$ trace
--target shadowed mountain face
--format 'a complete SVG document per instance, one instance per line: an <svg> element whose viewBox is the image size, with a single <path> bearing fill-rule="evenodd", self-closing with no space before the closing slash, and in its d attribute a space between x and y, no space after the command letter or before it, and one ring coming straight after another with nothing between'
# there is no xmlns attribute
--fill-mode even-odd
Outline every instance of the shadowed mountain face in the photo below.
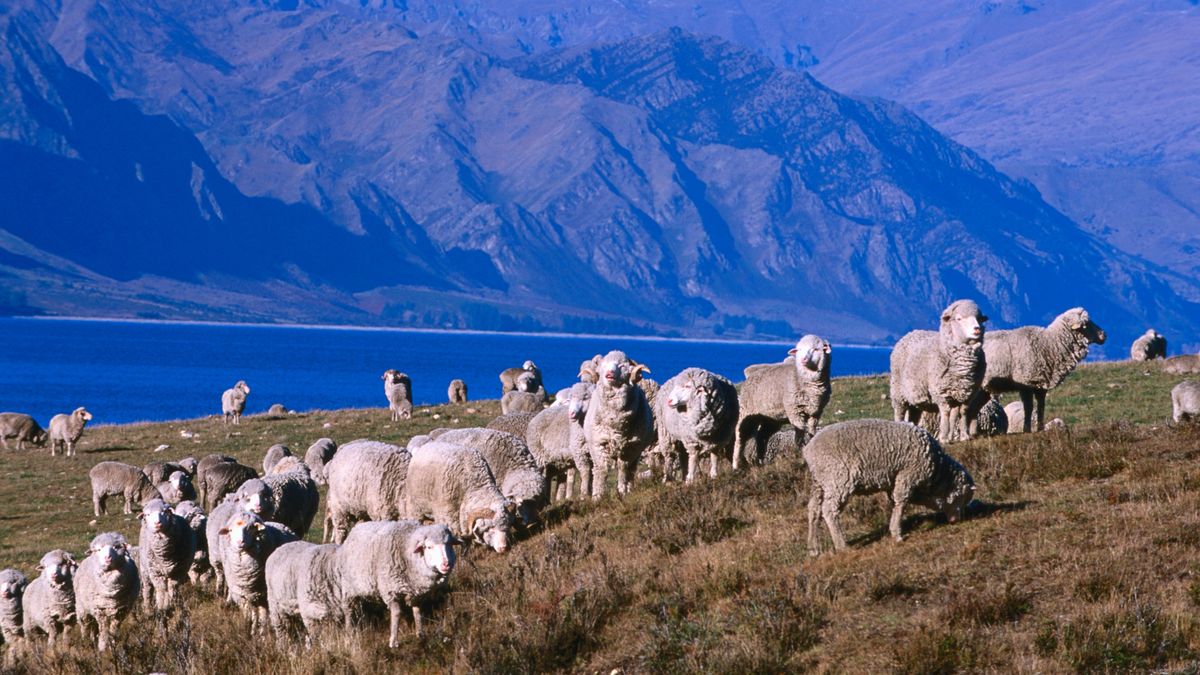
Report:
<svg viewBox="0 0 1200 675"><path fill-rule="evenodd" d="M170 1L147 6L102 0L50 9L35 4L0 16L7 37L1 62L3 199L15 206L1 219L0 248L36 266L0 256L0 271L35 309L81 312L83 302L55 305L53 295L38 291L57 270L59 288L116 284L133 297L153 280L157 313L171 317L172 296L190 315L506 328L770 333L821 332L839 340L872 341L932 323L941 307L956 297L978 297L999 325L1044 321L1068 307L1083 304L1116 336L1140 334L1147 322L1192 331L1200 321L1195 283L1116 251L1047 205L1029 184L1012 181L896 104L841 95L799 71L777 67L753 50L675 29L613 43L531 55L467 43L454 32L411 31L392 14L340 5L293 10L236 3L220 10ZM240 299L231 310L230 291L269 302Z"/></svg>

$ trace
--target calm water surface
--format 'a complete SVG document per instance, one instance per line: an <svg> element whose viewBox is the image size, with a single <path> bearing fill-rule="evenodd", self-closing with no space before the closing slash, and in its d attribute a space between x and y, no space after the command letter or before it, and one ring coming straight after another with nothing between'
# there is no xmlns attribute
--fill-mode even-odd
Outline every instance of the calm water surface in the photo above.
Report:
<svg viewBox="0 0 1200 675"><path fill-rule="evenodd" d="M220 394L240 378L252 387L246 413L261 412L277 401L294 410L385 407L381 373L393 367L412 376L415 404L444 403L449 380L463 378L472 398L499 398L498 372L532 358L541 368L550 393L574 383L581 360L617 348L649 366L660 383L689 366L700 366L740 382L745 365L783 360L791 345L782 343L709 342L622 337L558 336L313 327L295 327L0 318L0 411L27 412L45 426L53 414L84 406L95 415L94 424L193 418L220 412ZM887 372L889 349L834 345L833 376Z"/></svg>

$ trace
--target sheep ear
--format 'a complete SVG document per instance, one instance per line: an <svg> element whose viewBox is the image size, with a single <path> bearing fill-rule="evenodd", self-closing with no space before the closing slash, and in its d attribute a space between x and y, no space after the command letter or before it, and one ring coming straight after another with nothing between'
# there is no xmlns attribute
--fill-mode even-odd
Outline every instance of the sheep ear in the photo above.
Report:
<svg viewBox="0 0 1200 675"><path fill-rule="evenodd" d="M223 535L228 535L230 530L226 527L222 527L218 532L218 534Z"/></svg>
<svg viewBox="0 0 1200 675"><path fill-rule="evenodd" d="M788 350L788 354L794 356L797 352L798 351L794 348Z"/></svg>
<svg viewBox="0 0 1200 675"><path fill-rule="evenodd" d="M981 314L979 319L981 323L987 322L989 319L989 317Z"/></svg>
<svg viewBox="0 0 1200 675"><path fill-rule="evenodd" d="M414 555L419 555L423 554L425 547L424 542L418 542L412 551Z"/></svg>

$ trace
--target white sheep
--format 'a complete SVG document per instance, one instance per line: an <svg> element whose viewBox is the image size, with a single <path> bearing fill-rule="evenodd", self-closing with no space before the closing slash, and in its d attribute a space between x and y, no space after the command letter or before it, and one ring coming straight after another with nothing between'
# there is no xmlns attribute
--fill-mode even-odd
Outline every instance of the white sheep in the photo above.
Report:
<svg viewBox="0 0 1200 675"><path fill-rule="evenodd" d="M57 414L50 420L49 429L49 437L52 456L56 455L59 448L63 447L65 456L75 456L75 446L82 434L85 426L94 416L84 408L80 407L68 414Z"/></svg>
<svg viewBox="0 0 1200 675"><path fill-rule="evenodd" d="M29 583L28 579L20 571L13 569L0 570L0 644L5 643L11 645L24 635L22 603L25 590Z"/></svg>
<svg viewBox="0 0 1200 675"><path fill-rule="evenodd" d="M752 455L756 459L762 457L761 443L781 428L784 422L790 423L798 434L812 435L831 396L830 370L832 357L830 343L818 336L809 334L802 337L782 363L753 365L745 369L745 379L739 391L739 416L733 451L733 469L739 469L745 456L745 445L752 440L756 446Z"/></svg>
<svg viewBox="0 0 1200 675"><path fill-rule="evenodd" d="M240 418L244 412L246 404L246 400L250 390L245 381L239 380L233 387L224 391L222 395L222 410L224 423L229 424L240 424Z"/></svg>
<svg viewBox="0 0 1200 675"><path fill-rule="evenodd" d="M1104 344L1107 336L1082 307L1077 307L1060 314L1047 327L1027 326L1015 329L990 331L984 345L986 368L982 388L994 398L1003 393L1018 392L1023 406L1024 415L1020 424L1017 418L1009 417L1010 430L1015 426L1026 432L1043 429L1045 398L1048 391L1059 385L1087 355L1089 344Z"/></svg>
<svg viewBox="0 0 1200 675"><path fill-rule="evenodd" d="M461 379L454 379L449 384L447 392L448 398L448 402L452 404L463 404L468 402L468 392L466 383Z"/></svg>
<svg viewBox="0 0 1200 675"><path fill-rule="evenodd" d="M984 354L986 317L974 301L958 299L941 312L939 331L912 331L899 340L892 351L890 361L890 393L895 421L919 422L922 411L936 412L938 416L938 438L942 443L970 438L970 417L967 405L980 393L985 367Z"/></svg>
<svg viewBox="0 0 1200 675"><path fill-rule="evenodd" d="M1166 338L1151 327L1141 336L1136 339L1131 346L1130 353L1130 359L1137 361L1146 361L1156 359L1165 359L1167 355L1167 343Z"/></svg>
<svg viewBox="0 0 1200 675"><path fill-rule="evenodd" d="M385 396L388 402L392 422L411 418L413 408L412 397L412 382L409 376L394 369L387 369L381 377L385 385Z"/></svg>
<svg viewBox="0 0 1200 675"><path fill-rule="evenodd" d="M175 513L165 501L155 499L148 502L139 516L141 523L138 542L138 563L141 576L141 593L143 605L148 611L152 604L161 610L173 604L176 598L178 585L188 580L190 570L195 559L196 547L195 534L190 524L181 516Z"/></svg>
<svg viewBox="0 0 1200 675"><path fill-rule="evenodd" d="M548 490L544 473L524 441L512 434L502 431L480 428L465 428L431 434L434 439L476 449L482 455L503 495L516 504L524 525L529 526L538 519L538 513L548 500Z"/></svg>
<svg viewBox="0 0 1200 675"><path fill-rule="evenodd" d="M185 520L193 532L195 544L195 551L192 563L189 568L188 576L191 583L196 584L206 577L211 570L211 565L208 550L206 532L208 517L205 511L195 501L183 501L173 507L173 511Z"/></svg>
<svg viewBox="0 0 1200 675"><path fill-rule="evenodd" d="M76 623L75 594L73 582L78 566L70 553L59 548L44 554L37 567L39 576L30 582L25 590L22 602L22 629L27 640L39 634L48 635L49 644L53 646L66 627Z"/></svg>
<svg viewBox="0 0 1200 675"><path fill-rule="evenodd" d="M123 514L131 514L133 504L142 504L152 499L161 499L162 495L141 469L135 466L114 461L105 461L97 464L89 471L95 516L99 517L107 512L106 507L107 498L111 496L122 496L124 500Z"/></svg>
<svg viewBox="0 0 1200 675"><path fill-rule="evenodd" d="M389 647L397 647L400 617L404 604L411 608L416 635L422 634L422 601L445 587L456 560L454 545L460 543L445 525L422 525L414 520L360 523L353 528L342 545L317 545L304 542L284 544L268 559L266 569L267 589L271 623L278 635L282 635L292 617L300 617L310 638L319 623L340 621L350 628L351 607L362 602L380 602L389 609L390 619Z"/></svg>
<svg viewBox="0 0 1200 675"><path fill-rule="evenodd" d="M517 378L514 390L507 391L502 395L501 402L502 414L507 414L521 412L531 412L535 413L543 409L547 401L547 396L544 388L538 381L534 374L530 372L523 372Z"/></svg>
<svg viewBox="0 0 1200 675"><path fill-rule="evenodd" d="M502 384L501 395L509 391L513 391L518 390L518 378L526 373L532 374L533 380L533 389L535 390L542 385L542 372L532 360L526 360L520 368L510 368L506 369L500 373L499 378Z"/></svg>
<svg viewBox="0 0 1200 675"><path fill-rule="evenodd" d="M281 444L273 444L267 451L264 457L263 464L263 475L267 475L271 473L273 467L281 460L285 457L293 456L293 454L288 446Z"/></svg>
<svg viewBox="0 0 1200 675"><path fill-rule="evenodd" d="M80 563L74 578L75 610L81 631L87 640L98 633L98 651L105 651L117 624L136 607L141 587L140 575L131 553L129 545L120 533L108 532L96 536L90 544L87 557Z"/></svg>
<svg viewBox="0 0 1200 675"><path fill-rule="evenodd" d="M812 493L808 506L808 547L811 555L820 555L818 521L823 517L837 551L847 547L837 520L842 509L851 496L885 491L892 505L889 531L896 541L902 541L901 527L904 507L913 503L944 513L952 523L961 518L974 493L974 485L970 475L960 464L944 453L939 443L926 431L909 423L867 419L834 424L818 432L802 450L811 475Z"/></svg>
<svg viewBox="0 0 1200 675"><path fill-rule="evenodd" d="M527 430L528 447L535 460L542 468L548 484L549 495L560 500L571 497L578 467L585 467L590 473L591 461L583 431L583 425L594 387L591 383L579 382L557 398L554 406L540 412L529 422Z"/></svg>
<svg viewBox="0 0 1200 675"><path fill-rule="evenodd" d="M181 471L174 471L167 479L156 486L164 501L173 505L186 501L196 499L196 493L187 472Z"/></svg>
<svg viewBox="0 0 1200 675"><path fill-rule="evenodd" d="M654 410L658 428L658 452L664 457L664 479L670 477L674 465L678 462L684 463L685 482L693 482L699 460L706 456L710 458L710 477L716 478L719 456L731 461L739 413L738 393L733 384L721 376L700 368L687 368L663 384L655 399Z"/></svg>
<svg viewBox="0 0 1200 675"><path fill-rule="evenodd" d="M209 563L213 572L218 594L224 595L226 587L223 565L223 552L222 545L225 540L221 535L221 530L234 514L245 511L268 521L273 516L274 504L271 489L261 479L252 479L247 481L210 512L205 525L205 540Z"/></svg>
<svg viewBox="0 0 1200 675"><path fill-rule="evenodd" d="M1164 373L1177 374L1200 374L1200 354L1188 354L1167 358L1164 362L1162 368Z"/></svg>
<svg viewBox="0 0 1200 675"><path fill-rule="evenodd" d="M404 489L405 518L445 524L458 536L490 547L499 552L507 551L509 537L513 529L513 515L517 506L501 493L482 454L478 450L436 440L422 446L412 453Z"/></svg>
<svg viewBox="0 0 1200 675"><path fill-rule="evenodd" d="M319 485L326 485L325 472L325 466L336 454L338 446L331 438L320 438L311 445L307 450L304 457L304 463L309 467L313 480Z"/></svg>
<svg viewBox="0 0 1200 675"><path fill-rule="evenodd" d="M405 484L412 455L407 449L381 442L359 439L342 445L335 456L325 467L327 490L323 541L342 542L355 522L363 520L396 520L401 518L406 508L404 504Z"/></svg>
<svg viewBox="0 0 1200 675"><path fill-rule="evenodd" d="M1172 390L1171 394L1173 410L1173 422L1180 423L1194 421L1200 421L1200 382L1189 380L1177 384Z"/></svg>
<svg viewBox="0 0 1200 675"><path fill-rule="evenodd" d="M46 433L29 414L6 412L0 414L0 445L9 450L8 439L15 439L18 450L25 450L25 442L40 447L44 446L50 436Z"/></svg>
<svg viewBox="0 0 1200 675"><path fill-rule="evenodd" d="M278 522L265 522L255 514L237 510L218 531L220 539L217 549L221 556L221 564L227 589L227 599L238 606L251 621L253 631L258 632L266 629L267 607L265 564L271 554L282 545L297 540L296 534Z"/></svg>
<svg viewBox="0 0 1200 675"><path fill-rule="evenodd" d="M607 473L611 464L616 463L618 493L624 495L631 489L638 462L643 452L656 442L653 414L645 393L638 385L644 374L650 372L647 367L628 358L624 352L614 350L605 355L598 366L599 380L594 389L584 421L584 432L592 465L590 469L580 468L581 488L595 499L602 497L606 489Z"/></svg>
<svg viewBox="0 0 1200 675"><path fill-rule="evenodd" d="M271 488L274 505L272 520L284 524L301 538L306 535L315 517L319 504L319 492L307 466L297 457L285 457L273 467L273 471L261 479Z"/></svg>

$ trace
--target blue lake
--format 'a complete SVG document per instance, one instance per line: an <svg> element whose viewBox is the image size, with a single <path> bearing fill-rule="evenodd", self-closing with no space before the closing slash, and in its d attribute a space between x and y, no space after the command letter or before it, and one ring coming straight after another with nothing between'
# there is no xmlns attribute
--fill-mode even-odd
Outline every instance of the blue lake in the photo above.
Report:
<svg viewBox="0 0 1200 675"><path fill-rule="evenodd" d="M261 412L277 401L294 410L385 407L381 374L392 367L412 376L416 404L445 403L448 381L459 377L467 383L471 399L499 397L498 372L532 358L542 369L549 392L574 383L581 360L618 348L650 367L654 379L664 381L689 365L706 368L740 382L745 365L783 360L791 344L756 342L717 342L597 336L567 336L342 328L30 319L0 319L0 411L27 412L45 426L52 415L83 405L95 416L94 424L181 419L220 413L220 394L240 378L252 388L246 412ZM833 376L887 372L889 349L834 345Z"/></svg>

